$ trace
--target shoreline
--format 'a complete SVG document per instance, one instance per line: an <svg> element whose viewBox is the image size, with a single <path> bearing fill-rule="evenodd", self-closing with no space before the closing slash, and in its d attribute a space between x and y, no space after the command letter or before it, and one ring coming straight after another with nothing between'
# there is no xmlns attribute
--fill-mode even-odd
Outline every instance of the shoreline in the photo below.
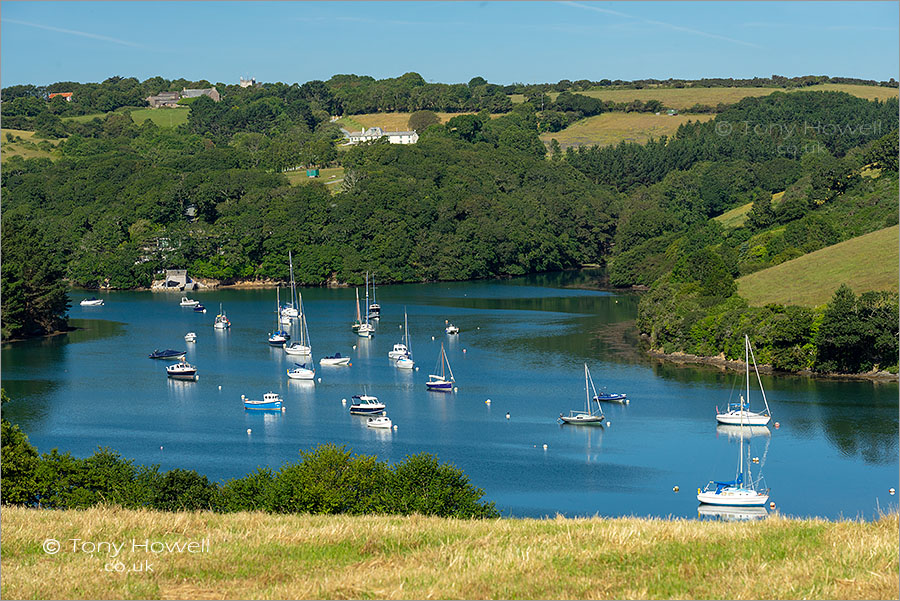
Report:
<svg viewBox="0 0 900 601"><path fill-rule="evenodd" d="M705 356L700 356L682 352L666 353L652 348L645 351L648 356L657 360L682 365L703 365L717 368L728 371L745 371L746 363L741 360L730 360L725 358L723 354L711 357ZM803 370L796 372L777 370L768 364L761 364L756 366L760 373L764 373L782 376L787 375L832 380L848 380L880 382L900 382L900 376L886 371L877 371L854 374L846 374L830 372L824 373L814 372L810 370Z"/></svg>

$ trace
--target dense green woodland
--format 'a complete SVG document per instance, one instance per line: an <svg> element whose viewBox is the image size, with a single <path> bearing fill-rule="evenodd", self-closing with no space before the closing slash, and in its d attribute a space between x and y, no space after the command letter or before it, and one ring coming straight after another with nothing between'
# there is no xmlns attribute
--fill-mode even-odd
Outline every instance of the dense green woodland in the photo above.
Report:
<svg viewBox="0 0 900 601"><path fill-rule="evenodd" d="M127 113L114 112L87 122L65 121L56 160L9 158L2 171L4 268L3 338L35 335L62 327L67 304L63 279L78 287L144 288L165 268L187 268L192 276L222 280L284 280L287 276L286 254L293 251L298 280L311 286L332 282L360 283L365 271L376 272L383 283L483 278L557 270L589 263L606 263L612 286L650 285L638 323L655 348L727 355L742 331L721 329L739 322L765 339L753 340L761 356L783 368L850 371L896 365L896 346L879 343L855 365L829 357L820 310L803 332L776 343L762 326L770 315L747 307L735 294L734 278L897 222L897 101L868 101L839 92L792 92L745 99L719 113L712 122L685 124L673 138L549 153L537 135L557 113L586 114L599 108L565 92L541 111L538 94L492 118L492 107L467 105L481 110L424 128L416 145L391 145L384 141L337 150L338 131L327 116L347 107L354 94L395 86L393 108L367 106L358 110L411 110L400 91L430 88L415 73L391 80L339 75L326 82L225 89L221 103L202 96L192 102L186 125L162 130L148 121L136 126ZM297 165L341 165L345 175L338 191L316 182L292 187L281 171ZM853 305L865 327L897 298L862 296ZM743 227L725 229L710 218L749 202L755 203ZM24 93L3 104L5 124L7 105L40 100ZM490 84L477 77L466 86L470 94ZM125 89L137 81L119 80L98 85ZM874 169L881 177L860 177L864 169ZM177 89L186 83L162 81L157 84Z"/></svg>

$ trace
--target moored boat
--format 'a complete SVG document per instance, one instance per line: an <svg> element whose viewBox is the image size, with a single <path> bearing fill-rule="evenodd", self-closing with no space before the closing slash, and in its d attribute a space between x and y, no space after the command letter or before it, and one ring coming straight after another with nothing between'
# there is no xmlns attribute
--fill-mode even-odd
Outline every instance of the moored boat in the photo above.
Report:
<svg viewBox="0 0 900 601"><path fill-rule="evenodd" d="M205 306L201 304L198 304L192 308L194 312L202 313L206 313L207 310L206 310Z"/></svg>
<svg viewBox="0 0 900 601"><path fill-rule="evenodd" d="M315 376L315 372L314 368L309 367L305 364L295 363L296 367L293 369L287 370L287 374L289 378L299 380L314 380Z"/></svg>
<svg viewBox="0 0 900 601"><path fill-rule="evenodd" d="M458 334L459 332L459 328L453 324L449 324L445 329L446 334L452 335L454 334Z"/></svg>
<svg viewBox="0 0 900 601"><path fill-rule="evenodd" d="M370 395L355 395L351 398L354 400L349 409L351 414L362 415L375 415L383 413L385 409L385 405L379 401L377 397Z"/></svg>
<svg viewBox="0 0 900 601"><path fill-rule="evenodd" d="M332 365L349 365L350 361L350 356L343 356L339 353L335 353L335 355L321 358L319 363L323 366Z"/></svg>
<svg viewBox="0 0 900 601"><path fill-rule="evenodd" d="M588 367L585 362L584 367L586 397L584 410L571 410L567 416L561 413L558 419L561 423L570 424L593 425L603 425L604 416L593 384ZM597 403L597 411L593 412L590 407L591 400ZM592 399L591 394L592 390L594 394Z"/></svg>
<svg viewBox="0 0 900 601"><path fill-rule="evenodd" d="M738 403L728 403L725 411L721 412L716 408L716 419L719 424L745 426L764 426L769 423L771 416L769 408L756 364L754 355L748 337L745 333L746 393L746 399L742 394ZM750 411L750 365L751 359L765 406L765 411L759 412Z"/></svg>
<svg viewBox="0 0 900 601"><path fill-rule="evenodd" d="M390 418L386 416L381 416L377 417L372 417L368 418L366 423L367 427L371 428L384 429L390 429L392 426L392 422Z"/></svg>
<svg viewBox="0 0 900 601"><path fill-rule="evenodd" d="M283 401L277 393L270 392L264 394L262 400L252 400L241 394L241 399L246 410L268 410L283 411Z"/></svg>
<svg viewBox="0 0 900 601"><path fill-rule="evenodd" d="M197 307L200 303L199 301L190 299L185 296L181 298L180 306L185 307Z"/></svg>
<svg viewBox="0 0 900 601"><path fill-rule="evenodd" d="M440 374L429 374L429 379L426 383L427 389L436 391L451 392L455 381L444 347L442 343L437 365L435 371L440 371Z"/></svg>
<svg viewBox="0 0 900 601"><path fill-rule="evenodd" d="M181 362L167 366L166 370L168 377L186 379L193 379L197 374L197 368L194 366L186 362Z"/></svg>
<svg viewBox="0 0 900 601"><path fill-rule="evenodd" d="M222 307L222 303L220 303L220 309L219 313L216 317L214 323L214 328L220 330L229 329L231 326L230 320L229 320Z"/></svg>
<svg viewBox="0 0 900 601"><path fill-rule="evenodd" d="M179 351L171 349L166 349L161 351L157 349L147 356L152 359L184 359L187 351Z"/></svg>
<svg viewBox="0 0 900 601"><path fill-rule="evenodd" d="M80 300L80 306L103 306L104 304L103 299L98 299L95 297L90 297L92 298Z"/></svg>
<svg viewBox="0 0 900 601"><path fill-rule="evenodd" d="M196 342L197 336L195 332L188 332L184 337L186 342Z"/></svg>

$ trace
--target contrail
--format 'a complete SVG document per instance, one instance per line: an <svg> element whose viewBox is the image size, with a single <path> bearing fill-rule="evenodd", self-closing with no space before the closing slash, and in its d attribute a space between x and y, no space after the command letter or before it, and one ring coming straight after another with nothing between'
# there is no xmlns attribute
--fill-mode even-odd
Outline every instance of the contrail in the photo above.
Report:
<svg viewBox="0 0 900 601"><path fill-rule="evenodd" d="M749 42L685 27L676 25L669 23L637 17L628 14L613 10L569 1L564 1L559 3L575 7L593 11L637 20L649 24L665 27L673 30L743 45L755 48L762 48L759 45Z"/></svg>
<svg viewBox="0 0 900 601"><path fill-rule="evenodd" d="M140 44L97 34L61 28L52 26L5 18L4 22L24 25L47 30L56 32L65 33L118 44L138 48L144 48Z"/></svg>

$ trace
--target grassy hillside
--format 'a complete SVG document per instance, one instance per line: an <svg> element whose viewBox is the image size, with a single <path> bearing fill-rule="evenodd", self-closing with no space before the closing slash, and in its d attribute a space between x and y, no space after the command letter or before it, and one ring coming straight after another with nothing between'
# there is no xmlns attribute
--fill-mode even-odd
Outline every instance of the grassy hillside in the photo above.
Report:
<svg viewBox="0 0 900 601"><path fill-rule="evenodd" d="M747 215L751 209L753 203L751 202L732 209L712 219L720 222L725 228L732 228L742 226L746 220ZM772 194L772 198L773 204L777 205L781 200L784 195L784 191Z"/></svg>
<svg viewBox="0 0 900 601"><path fill-rule="evenodd" d="M757 87L714 88L698 87L674 88L648 87L639 90L633 89L597 89L579 93L589 96L619 103L632 101L636 99L645 102L652 99L658 100L668 107L683 110L687 109L698 103L715 107L719 103L732 104L748 96L765 96L777 91L786 91L779 88ZM847 84L820 84L813 86L793 89L789 91L841 91L870 100L875 98L882 99L898 96L898 89L892 88ZM525 98L521 95L511 95L512 102L522 102ZM558 93L548 93L551 98L555 99Z"/></svg>
<svg viewBox="0 0 900 601"><path fill-rule="evenodd" d="M15 155L19 155L26 159L43 157L46 158L53 158L54 154L53 149L59 144L59 140L46 140L39 138L35 138L35 132L31 131L11 129L2 129L0 136L2 136L2 142L0 142L0 160L4 161L9 157ZM12 135L15 140L11 142L7 140L7 134Z"/></svg>
<svg viewBox="0 0 900 601"><path fill-rule="evenodd" d="M187 122L189 112L189 108L171 108L151 109L138 109L131 111L132 120L137 124L141 124L148 118L159 127L172 128Z"/></svg>
<svg viewBox="0 0 900 601"><path fill-rule="evenodd" d="M681 124L691 121L704 121L712 119L715 115L656 115L652 113L637 113L609 112L581 120L558 132L540 134L541 140L548 144L555 138L563 149L570 146L593 145L613 145L623 141L643 143L652 138L658 138L664 135L672 136Z"/></svg>
<svg viewBox="0 0 900 601"><path fill-rule="evenodd" d="M407 112L399 112L397 113L375 113L352 115L343 117L337 120L337 124L351 131L374 127L380 127L387 131L404 131L408 129L408 123L411 113ZM435 112L439 118L441 123L445 123L454 117L463 114L473 114L471 113L453 113ZM500 115L492 115L493 118Z"/></svg>
<svg viewBox="0 0 900 601"><path fill-rule="evenodd" d="M751 305L760 306L770 303L793 304L807 306L816 306L827 302L842 283L848 284L857 294L873 290L898 290L898 266L900 262L900 226L893 226L845 241L738 279L738 293L749 301Z"/></svg>
<svg viewBox="0 0 900 601"><path fill-rule="evenodd" d="M468 599L501 598L729 598L733 599L788 598L890 599L898 597L898 514L892 513L875 522L796 520L773 516L762 522L736 523L624 518L466 521L426 517L326 516L141 512L108 508L77 511L45 511L4 507L2 597L7 598L197 598ZM209 540L208 551L151 553L132 549L132 540L173 544ZM118 557L73 551L70 539L126 543ZM150 560L153 572L114 573L117 559L126 571ZM41 544L50 537L64 544L56 555L46 554Z"/></svg>

